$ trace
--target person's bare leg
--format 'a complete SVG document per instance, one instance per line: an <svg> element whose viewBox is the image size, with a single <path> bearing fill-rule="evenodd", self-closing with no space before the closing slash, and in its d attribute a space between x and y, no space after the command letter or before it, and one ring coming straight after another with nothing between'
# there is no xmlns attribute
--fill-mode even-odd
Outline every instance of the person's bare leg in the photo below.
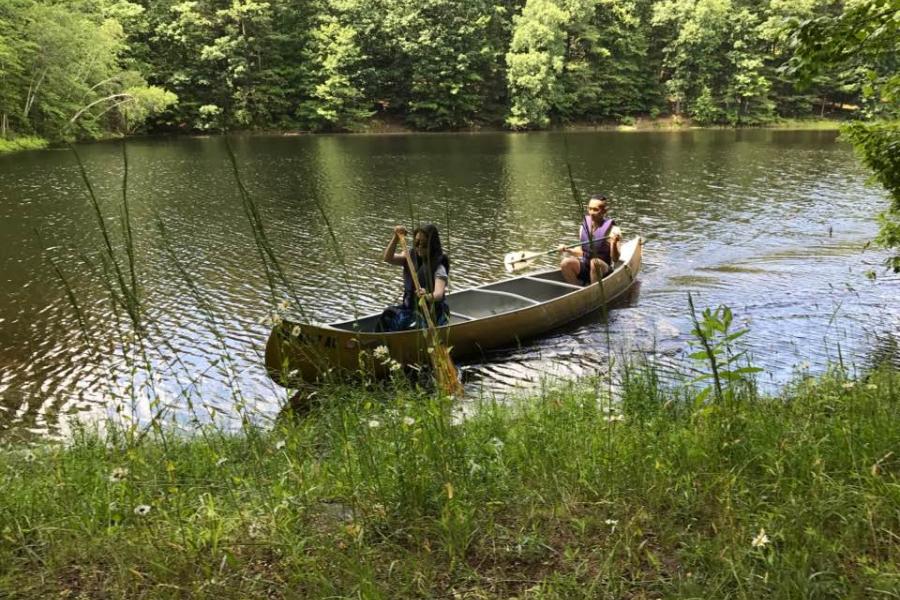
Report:
<svg viewBox="0 0 900 600"><path fill-rule="evenodd" d="M601 259L595 259L597 258L591 260L590 282L593 284L606 275L610 270L609 265Z"/></svg>
<svg viewBox="0 0 900 600"><path fill-rule="evenodd" d="M568 257L562 260L560 264L560 268L565 281L573 285L581 285L581 282L578 277L581 266L580 259Z"/></svg>

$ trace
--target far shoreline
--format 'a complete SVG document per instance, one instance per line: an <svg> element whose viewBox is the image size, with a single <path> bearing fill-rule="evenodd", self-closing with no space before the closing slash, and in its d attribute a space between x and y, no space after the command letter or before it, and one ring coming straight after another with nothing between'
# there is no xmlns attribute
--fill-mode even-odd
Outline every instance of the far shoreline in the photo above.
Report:
<svg viewBox="0 0 900 600"><path fill-rule="evenodd" d="M220 130L180 132L163 130L124 136L111 136L90 140L77 140L79 144L111 141L168 137L173 138L191 138L219 137L224 135L293 137L332 135L347 136L394 135L498 134L617 132L681 132L705 130L756 130L839 131L847 119L821 118L789 118L762 124L734 125L694 125L689 118L667 117L655 118L640 117L632 119L627 123L610 121L606 122L577 122L555 125L542 129L516 130L494 125L476 126L466 128L429 131L411 128L398 120L374 119L355 130L331 131L318 131L263 129ZM8 140L0 139L0 156L13 154L24 151L58 148L66 143L33 136L25 136Z"/></svg>

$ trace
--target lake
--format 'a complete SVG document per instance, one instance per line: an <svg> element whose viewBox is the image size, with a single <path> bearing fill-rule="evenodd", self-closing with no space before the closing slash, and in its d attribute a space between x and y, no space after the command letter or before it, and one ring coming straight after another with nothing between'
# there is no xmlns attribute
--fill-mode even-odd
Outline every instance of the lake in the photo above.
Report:
<svg viewBox="0 0 900 600"><path fill-rule="evenodd" d="M511 250L542 250L576 240L580 208L572 197L567 162L581 196L600 191L610 196L610 212L628 237L641 234L646 241L640 285L610 312L608 327L599 314L530 342L463 364L468 394L504 396L536 386L541 378L565 380L606 370L609 358L648 357L665 369L683 369L690 337L689 290L699 307L727 304L751 331L743 340L755 363L765 369L760 382L774 391L799 371L821 372L833 360L859 370L885 360L900 366L900 278L884 271L885 251L867 245L877 232L875 214L888 206L884 190L866 185L868 173L832 131L695 130L680 132L617 132L295 136L245 136L231 138L244 184L255 203L272 248L301 299L306 317L323 322L377 310L397 300L401 285L399 269L379 261L396 223L436 222L452 261L451 291L505 277L503 256ZM261 357L269 328L261 322L275 305L222 138L140 138L128 142L128 197L142 307L148 327L147 359L158 375L156 403L129 388L133 366L122 353L128 316L109 299L114 267L103 259L104 239L72 151L56 149L0 156L0 290L0 439L66 436L75 418L88 421L110 414L113 398L129 397L129 411L139 420L161 410L181 423L233 417L235 401L264 420L277 414L287 395L266 378ZM78 145L120 265L127 265L121 222L123 160L121 143ZM537 266L552 266L552 255Z"/></svg>

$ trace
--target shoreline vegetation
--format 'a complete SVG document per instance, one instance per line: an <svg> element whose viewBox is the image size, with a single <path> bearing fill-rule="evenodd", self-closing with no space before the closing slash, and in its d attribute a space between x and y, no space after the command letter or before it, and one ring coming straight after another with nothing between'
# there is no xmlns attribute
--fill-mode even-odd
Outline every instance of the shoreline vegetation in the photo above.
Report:
<svg viewBox="0 0 900 600"><path fill-rule="evenodd" d="M803 366L778 396L760 396L749 376L734 368L714 397L689 386L664 382L652 366L622 367L614 385L604 376L542 388L531 396L502 404L483 397L468 417L461 419L452 400L395 379L393 387L332 385L319 391L318 400L302 419L285 412L273 428L262 429L245 420L240 432L195 423L188 435L166 426L148 428L124 418L106 423L103 434L84 426L66 443L0 449L0 595L10 599L43 597L340 598L856 598L895 597L900 591L900 372L887 366L854 377L837 365L815 378Z"/></svg>
<svg viewBox="0 0 900 600"><path fill-rule="evenodd" d="M887 0L746 3L723 0L572 0L477 0L463 5L449 0L430 0L426 5L387 0L376 8L358 0L312 4L304 0L167 2L15 0L0 6L0 139L33 134L52 141L92 139L143 132L203 132L253 130L355 131L369 129L371 118L401 121L407 128L424 131L466 130L486 126L538 131L563 123L636 120L638 115L677 115L701 125L760 125L785 117L850 115L871 121L892 112L891 96L874 93L895 68L889 58L893 10ZM802 43L835 20L848 26L859 48L836 54L853 60L825 73L806 73Z"/></svg>
<svg viewBox="0 0 900 600"><path fill-rule="evenodd" d="M639 117L632 119L596 123L580 122L561 125L541 130L518 132L500 126L484 126L438 131L421 131L403 124L402 120L388 119L373 119L357 130L340 132L279 130L275 129L239 130L228 132L198 132L182 133L160 132L145 134L101 136L92 141L98 142L172 136L191 138L236 134L240 135L281 136L286 137L328 135L425 135L461 133L530 133L607 131L672 132L702 130L753 130L760 129L783 130L816 130L839 131L846 119L812 117L808 118L788 118L761 124L732 126L728 125L696 125L688 118L662 117L654 118ZM59 144L37 136L30 136L8 139L0 139L0 155L26 150L32 150L55 147ZM82 140L78 143L85 143L89 140Z"/></svg>
<svg viewBox="0 0 900 600"><path fill-rule="evenodd" d="M11 153L24 150L33 150L47 148L50 144L49 140L36 136L24 136L10 139L6 139L0 138L0 155L7 153Z"/></svg>

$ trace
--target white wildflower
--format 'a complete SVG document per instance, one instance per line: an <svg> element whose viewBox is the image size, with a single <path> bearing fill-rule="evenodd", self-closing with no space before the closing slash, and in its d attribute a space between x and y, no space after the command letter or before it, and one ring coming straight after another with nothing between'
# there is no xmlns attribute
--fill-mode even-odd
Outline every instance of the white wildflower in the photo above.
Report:
<svg viewBox="0 0 900 600"><path fill-rule="evenodd" d="M274 446L275 450L281 450L285 447L286 443L284 440L279 440Z"/></svg>
<svg viewBox="0 0 900 600"><path fill-rule="evenodd" d="M220 467L228 461L228 457L221 457L216 461L215 465L216 467Z"/></svg>
<svg viewBox="0 0 900 600"><path fill-rule="evenodd" d="M605 418L606 422L612 423L615 422L624 421L625 418L624 415L618 414L620 415L610 415L606 417Z"/></svg>
<svg viewBox="0 0 900 600"><path fill-rule="evenodd" d="M769 544L770 540L766 534L764 529L760 529L759 533L754 537L751 543L753 548L761 548Z"/></svg>
<svg viewBox="0 0 900 600"><path fill-rule="evenodd" d="M283 322L283 321L282 317L276 314L272 314L270 318L271 324L276 327L280 326Z"/></svg>
<svg viewBox="0 0 900 600"><path fill-rule="evenodd" d="M139 505L134 508L134 514L138 516L146 516L151 510L151 506L147 505Z"/></svg>
<svg viewBox="0 0 900 600"><path fill-rule="evenodd" d="M606 519L604 522L606 525L613 526L613 527L617 525L619 520L615 519Z"/></svg>
<svg viewBox="0 0 900 600"><path fill-rule="evenodd" d="M866 385L866 389L871 390L877 390L878 387L877 384L871 383Z"/></svg>
<svg viewBox="0 0 900 600"><path fill-rule="evenodd" d="M393 372L397 372L401 370L402 366L398 361L392 360L390 361L389 362L389 369Z"/></svg>
<svg viewBox="0 0 900 600"><path fill-rule="evenodd" d="M33 451L29 451L25 453L23 457L26 462L33 462L36 460L36 456Z"/></svg>
<svg viewBox="0 0 900 600"><path fill-rule="evenodd" d="M369 428L375 429L381 426L381 424L379 421L372 419L374 420L369 420L367 424Z"/></svg>
<svg viewBox="0 0 900 600"><path fill-rule="evenodd" d="M126 479L129 473L128 469L123 467L119 467L112 470L108 478L110 482L117 483L122 481Z"/></svg>
<svg viewBox="0 0 900 600"><path fill-rule="evenodd" d="M373 355L379 359L383 359L389 356L389 352L388 348L384 345L380 345L373 350Z"/></svg>
<svg viewBox="0 0 900 600"><path fill-rule="evenodd" d="M301 328L299 325L295 325L292 329L291 331L291 335L295 337L299 337L301 333Z"/></svg>
<svg viewBox="0 0 900 600"><path fill-rule="evenodd" d="M249 524L248 530L248 536L252 538L258 538L262 536L264 532L264 527L259 521L254 521Z"/></svg>
<svg viewBox="0 0 900 600"><path fill-rule="evenodd" d="M855 382L848 382L843 384L842 383L842 388L848 390L853 389L855 386Z"/></svg>
<svg viewBox="0 0 900 600"><path fill-rule="evenodd" d="M278 309L282 311L285 311L289 309L290 305L289 301L287 300L282 300L278 305Z"/></svg>
<svg viewBox="0 0 900 600"><path fill-rule="evenodd" d="M411 426L415 424L415 420L414 418L409 416L405 416L402 421L404 425L409 426Z"/></svg>

